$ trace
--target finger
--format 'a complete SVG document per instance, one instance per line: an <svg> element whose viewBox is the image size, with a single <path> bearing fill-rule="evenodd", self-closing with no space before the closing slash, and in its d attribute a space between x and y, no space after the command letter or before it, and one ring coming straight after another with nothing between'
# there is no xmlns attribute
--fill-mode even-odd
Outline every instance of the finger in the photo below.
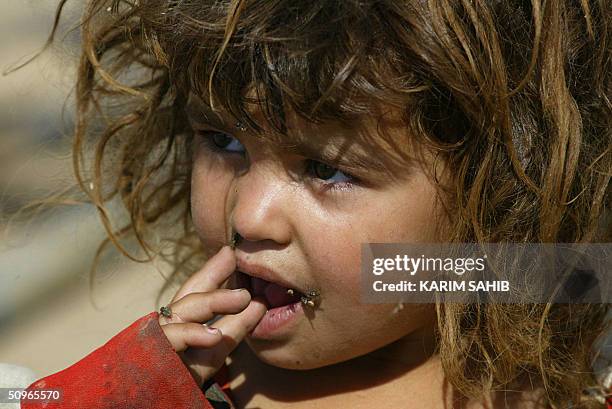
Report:
<svg viewBox="0 0 612 409"><path fill-rule="evenodd" d="M197 323L174 323L162 326L162 329L175 351L179 352L183 351L189 347L206 348L210 348L219 343L222 339L222 332L217 328Z"/></svg>
<svg viewBox="0 0 612 409"><path fill-rule="evenodd" d="M192 275L181 287L177 292L172 300L172 302L180 299L189 293L194 292L205 292L214 290L220 287L223 282L236 270L236 261L234 251L228 246L223 246L221 250L208 260L203 267Z"/></svg>
<svg viewBox="0 0 612 409"><path fill-rule="evenodd" d="M186 348L188 349L178 353L193 377L197 384L202 387L205 381L211 378L218 370L223 365L224 361L223 361L218 365L210 359L209 355L212 356L209 352L212 350L206 349Z"/></svg>
<svg viewBox="0 0 612 409"><path fill-rule="evenodd" d="M235 348L255 327L263 317L267 310L264 300L260 297L255 297L243 311L237 314L224 316L215 322L215 327L219 328L223 333L223 340L213 349L219 354L225 357L231 353Z"/></svg>
<svg viewBox="0 0 612 409"><path fill-rule="evenodd" d="M210 348L189 348L185 351L181 353L182 358L188 363L190 370L197 381L201 383L205 380L210 379L221 367L224 364L227 357L241 341L257 324L261 319L267 310L262 297L257 297L250 302L248 307L239 314L223 317L215 323L215 327L219 328L223 334L222 340L214 346Z"/></svg>
<svg viewBox="0 0 612 409"><path fill-rule="evenodd" d="M234 290L224 289L219 289L210 292L200 293L191 293L187 295L170 305L172 312L172 316L170 319L160 314L160 325L167 325L168 323L195 322L201 323L209 321L217 314L235 314L244 310L248 305L251 300L251 294L245 289L238 289Z"/></svg>

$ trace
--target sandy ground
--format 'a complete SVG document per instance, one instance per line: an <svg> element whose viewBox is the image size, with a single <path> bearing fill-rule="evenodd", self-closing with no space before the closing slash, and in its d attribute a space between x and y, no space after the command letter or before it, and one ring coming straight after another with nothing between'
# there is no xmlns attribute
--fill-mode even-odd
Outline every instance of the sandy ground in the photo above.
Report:
<svg viewBox="0 0 612 409"><path fill-rule="evenodd" d="M86 280L81 280L37 304L35 308L25 314L17 314L13 321L3 326L0 346L0 362L6 362L28 367L41 376L56 372L72 364L102 345L115 334L138 318L156 309L154 302L157 292L163 281L150 266L140 265L134 266L120 265L115 274L104 283L95 288L94 297L98 308L94 307L89 296L89 289Z"/></svg>

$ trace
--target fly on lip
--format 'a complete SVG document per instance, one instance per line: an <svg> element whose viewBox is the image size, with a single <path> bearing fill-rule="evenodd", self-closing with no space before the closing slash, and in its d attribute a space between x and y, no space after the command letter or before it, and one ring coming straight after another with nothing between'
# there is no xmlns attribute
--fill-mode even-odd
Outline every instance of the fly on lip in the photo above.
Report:
<svg viewBox="0 0 612 409"><path fill-rule="evenodd" d="M314 308L315 305L315 300L319 300L320 294L318 290L309 290L306 294L306 295L301 296L300 301L304 304ZM291 291L291 293L293 293L293 289L289 289L288 292Z"/></svg>
<svg viewBox="0 0 612 409"><path fill-rule="evenodd" d="M300 302L305 306L313 308L315 307L320 297L320 292L314 289L310 289L303 293L296 289L292 288L288 288L280 284L274 282L270 282L262 278L251 276L241 271L236 270L238 286L248 289L252 296L260 296L264 297L271 308L279 307Z"/></svg>

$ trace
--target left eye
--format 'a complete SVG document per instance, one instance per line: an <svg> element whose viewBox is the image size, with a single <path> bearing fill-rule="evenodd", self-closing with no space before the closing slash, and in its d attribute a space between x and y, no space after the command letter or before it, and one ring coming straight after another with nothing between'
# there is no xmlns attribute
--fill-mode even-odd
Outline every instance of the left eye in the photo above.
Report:
<svg viewBox="0 0 612 409"><path fill-rule="evenodd" d="M237 139L225 133L216 131L198 131L198 135L200 135L209 146L217 150L222 151L236 153L244 153L245 149L241 142Z"/></svg>
<svg viewBox="0 0 612 409"><path fill-rule="evenodd" d="M353 179L352 177L347 175L341 171L325 163L314 160L309 160L307 168L311 174L315 177L319 179L325 180L327 182L343 184L350 183ZM331 178L336 176L335 180Z"/></svg>

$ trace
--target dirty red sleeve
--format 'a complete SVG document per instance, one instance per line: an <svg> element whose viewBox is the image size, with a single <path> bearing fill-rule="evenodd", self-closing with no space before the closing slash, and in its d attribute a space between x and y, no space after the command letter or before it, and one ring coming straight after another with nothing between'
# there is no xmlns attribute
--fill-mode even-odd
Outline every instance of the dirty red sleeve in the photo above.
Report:
<svg viewBox="0 0 612 409"><path fill-rule="evenodd" d="M66 409L101 408L139 408L162 409L195 408L214 409L166 337L158 322L158 312L153 312L142 317L116 335L105 344L68 368L34 382L28 387L26 391L47 390L58 390L61 394L58 401L21 400L21 409L58 408Z"/></svg>

